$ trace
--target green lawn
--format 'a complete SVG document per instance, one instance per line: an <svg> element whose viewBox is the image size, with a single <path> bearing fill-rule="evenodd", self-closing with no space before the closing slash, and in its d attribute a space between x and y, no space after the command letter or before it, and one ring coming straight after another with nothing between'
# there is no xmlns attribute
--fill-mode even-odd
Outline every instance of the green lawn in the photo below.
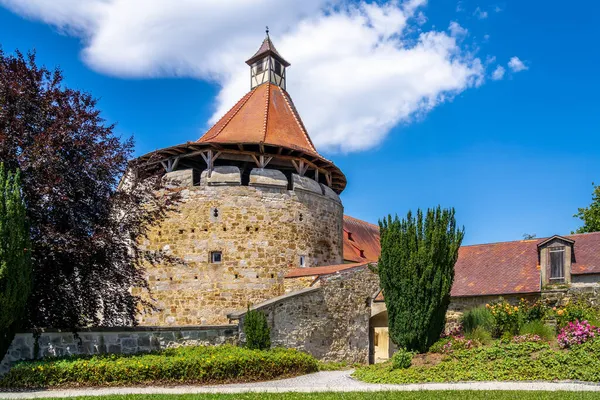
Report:
<svg viewBox="0 0 600 400"><path fill-rule="evenodd" d="M586 392L536 392L514 391L422 391L418 392L385 392L353 393L288 393L266 394L261 393L208 395L203 394L189 395L136 395L93 397L85 397L69 398L69 400L77 399L82 400L141 400L145 399L158 400L267 400L294 400L298 399L307 400L361 400L365 399L372 400L430 400L451 400L475 399L496 400L528 399L551 400L577 400L600 399L600 393Z"/></svg>

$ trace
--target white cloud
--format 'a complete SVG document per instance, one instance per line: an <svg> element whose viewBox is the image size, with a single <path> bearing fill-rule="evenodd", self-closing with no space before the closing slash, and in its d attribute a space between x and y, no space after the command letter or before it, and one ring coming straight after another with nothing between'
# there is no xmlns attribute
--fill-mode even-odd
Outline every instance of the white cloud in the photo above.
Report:
<svg viewBox="0 0 600 400"><path fill-rule="evenodd" d="M485 69L480 59L465 50L457 38L463 28L456 24L454 32L418 31L425 17L421 10L427 0L393 1L385 3L346 3L342 0L232 0L228 1L188 0L178 2L176 8L172 3L159 0L0 0L0 4L22 15L54 25L63 32L80 37L84 47L82 53L84 61L97 72L124 77L189 76L215 82L220 86L212 123L231 107L249 88L249 71L244 61L256 51L263 37L263 26L269 23L272 38L280 53L292 63L288 76L288 88L317 147L321 150L349 152L367 149L380 143L394 126L408 122L468 88L480 85L484 81Z"/></svg>
<svg viewBox="0 0 600 400"><path fill-rule="evenodd" d="M463 4L463 2L462 1L458 1L457 5L456 6L456 12L463 12L465 10Z"/></svg>
<svg viewBox="0 0 600 400"><path fill-rule="evenodd" d="M527 70L529 67L524 64L518 57L514 56L509 60L508 65L510 69L514 72L519 72L525 70Z"/></svg>
<svg viewBox="0 0 600 400"><path fill-rule="evenodd" d="M479 19L486 19L488 16L488 12L483 10L479 7L477 7L473 15L474 15Z"/></svg>
<svg viewBox="0 0 600 400"><path fill-rule="evenodd" d="M490 38L490 35L488 34L486 34L483 36L484 42L488 42Z"/></svg>
<svg viewBox="0 0 600 400"><path fill-rule="evenodd" d="M498 13L503 11L503 10L500 6L496 5L494 9L495 12Z"/></svg>
<svg viewBox="0 0 600 400"><path fill-rule="evenodd" d="M455 21L451 21L448 30L450 31L450 35L458 39L463 38L468 35L468 30L464 28L458 23Z"/></svg>
<svg viewBox="0 0 600 400"><path fill-rule="evenodd" d="M495 80L502 80L505 74L505 68L501 66L497 66L497 68L493 71L492 75L492 79Z"/></svg>

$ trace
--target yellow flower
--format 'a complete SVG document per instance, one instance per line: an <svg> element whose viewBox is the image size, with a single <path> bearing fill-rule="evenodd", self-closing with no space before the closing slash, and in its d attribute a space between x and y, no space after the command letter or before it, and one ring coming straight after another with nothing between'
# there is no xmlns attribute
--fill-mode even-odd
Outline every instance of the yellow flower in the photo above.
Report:
<svg viewBox="0 0 600 400"><path fill-rule="evenodd" d="M557 313L559 315L563 315L564 311L565 310L558 310Z"/></svg>
<svg viewBox="0 0 600 400"><path fill-rule="evenodd" d="M514 311L518 311L518 307L516 305L514 308Z"/></svg>
<svg viewBox="0 0 600 400"><path fill-rule="evenodd" d="M490 305L488 304L485 305L486 308L490 308Z"/></svg>

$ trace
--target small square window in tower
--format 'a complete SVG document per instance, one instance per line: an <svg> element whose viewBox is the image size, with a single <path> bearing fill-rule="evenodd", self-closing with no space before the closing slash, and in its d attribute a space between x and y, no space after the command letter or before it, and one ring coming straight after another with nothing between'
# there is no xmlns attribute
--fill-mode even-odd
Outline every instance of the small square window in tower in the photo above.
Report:
<svg viewBox="0 0 600 400"><path fill-rule="evenodd" d="M222 252L220 251L212 251L210 254L210 262L213 263L221 263L222 259Z"/></svg>
<svg viewBox="0 0 600 400"><path fill-rule="evenodd" d="M560 282L564 282L564 265L565 247L551 247L549 250L550 274L550 281L559 283Z"/></svg>

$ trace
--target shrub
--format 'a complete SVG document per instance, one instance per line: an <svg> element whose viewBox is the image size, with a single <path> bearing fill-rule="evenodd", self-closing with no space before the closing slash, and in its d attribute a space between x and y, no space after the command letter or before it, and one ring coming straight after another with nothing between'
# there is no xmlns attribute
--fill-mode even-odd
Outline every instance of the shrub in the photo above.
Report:
<svg viewBox="0 0 600 400"><path fill-rule="evenodd" d="M520 335L537 335L542 339L546 341L552 341L555 337L555 329L547 324L540 320L535 320L525 324L521 327L519 331Z"/></svg>
<svg viewBox="0 0 600 400"><path fill-rule="evenodd" d="M557 338L559 346L563 348L568 348L577 345L585 343L593 339L600 334L600 328L594 326L585 321L580 322L577 320L574 322L569 322L566 327L562 328L560 333Z"/></svg>
<svg viewBox="0 0 600 400"><path fill-rule="evenodd" d="M26 304L31 290L32 282L29 230L27 220L25 203L22 198L20 172L13 173L5 171L4 164L0 162L0 361L3 357L14 337L14 331L19 328L23 318Z"/></svg>
<svg viewBox="0 0 600 400"><path fill-rule="evenodd" d="M492 315L494 320L492 330L493 337L501 337L508 332L511 336L518 333L520 328L523 323L523 316L522 309L518 306L513 306L505 300L500 300L500 301L491 305L486 305Z"/></svg>
<svg viewBox="0 0 600 400"><path fill-rule="evenodd" d="M430 347L429 352L434 353L443 353L445 349L446 344L452 340L454 339L451 337L444 337L442 338L441 338Z"/></svg>
<svg viewBox="0 0 600 400"><path fill-rule="evenodd" d="M465 338L479 343L483 345L491 344L492 340L492 336L490 331L480 325L473 330L469 333L465 335Z"/></svg>
<svg viewBox="0 0 600 400"><path fill-rule="evenodd" d="M569 322L582 321L590 321L596 324L600 323L599 310L584 299L578 299L571 302L563 307L554 307L552 310L553 315L557 322L557 328L562 328L568 325Z"/></svg>
<svg viewBox="0 0 600 400"><path fill-rule="evenodd" d="M494 317L488 308L482 306L470 310L463 314L461 321L464 331L467 334L472 332L479 327L491 332L493 328L494 322Z"/></svg>
<svg viewBox="0 0 600 400"><path fill-rule="evenodd" d="M538 300L532 304L529 304L525 299L521 299L518 307L522 310L524 323L528 323L536 321L543 321L548 313L548 307L542 301Z"/></svg>
<svg viewBox="0 0 600 400"><path fill-rule="evenodd" d="M250 349L264 350L269 349L271 345L270 338L270 329L265 315L262 311L252 310L249 307L244 322L244 331L246 338L246 346Z"/></svg>
<svg viewBox="0 0 600 400"><path fill-rule="evenodd" d="M15 365L0 381L0 387L23 388L67 386L126 385L135 385L151 383L194 383L199 384L267 380L285 376L310 373L318 370L317 361L311 356L294 350L284 349L275 349L266 351L254 350L229 345L217 346L180 347L150 354L126 356L119 355L78 356L67 358L27 362Z"/></svg>
<svg viewBox="0 0 600 400"><path fill-rule="evenodd" d="M421 352L425 351L438 340L445 326L445 316L450 300L450 292L454 276L454 266L458 257L458 253L464 234L464 229L457 227L454 209L443 209L439 206L424 213L420 209L414 216L410 211L404 219L390 216L380 221L381 245L381 253L378 265L378 272L388 312L389 333L392 341L400 347Z"/></svg>
<svg viewBox="0 0 600 400"><path fill-rule="evenodd" d="M392 357L392 369L405 369L410 367L412 360L413 356L413 352L410 352L404 349L399 349Z"/></svg>

